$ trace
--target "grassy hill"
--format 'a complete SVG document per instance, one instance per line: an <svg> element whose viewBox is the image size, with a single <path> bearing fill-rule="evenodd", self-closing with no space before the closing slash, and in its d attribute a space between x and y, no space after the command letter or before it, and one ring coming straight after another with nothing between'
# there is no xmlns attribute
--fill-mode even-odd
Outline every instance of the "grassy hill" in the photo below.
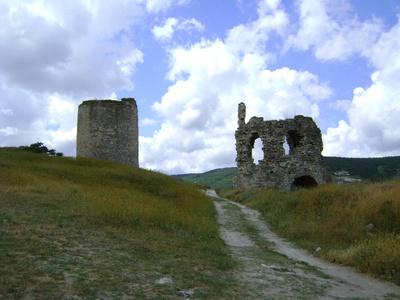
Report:
<svg viewBox="0 0 400 300"><path fill-rule="evenodd" d="M240 299L245 296L246 290L239 290L233 271L235 262L219 236L212 200L201 193L198 186L157 173L107 161L56 157L9 149L0 149L0 299L161 299L182 297L194 291L194 299ZM306 248L338 246L334 237L347 243L341 248L332 248L324 257L357 266L362 271L375 273L399 284L399 219L398 182L387 186L364 186L356 191L349 187L337 189L331 184L316 189L292 193L264 190L239 192L229 191L233 199L259 209L281 233L295 240L297 236ZM373 240L365 231L364 226L370 223L375 225ZM233 168L219 171L227 178L232 175ZM364 200L372 196L371 202Z"/></svg>
<svg viewBox="0 0 400 300"><path fill-rule="evenodd" d="M224 168L212 170L204 173L198 174L192 174L174 175L173 177L182 179L187 182L203 184L212 187L229 188L233 187L232 181L237 169L236 167L232 167L228 168Z"/></svg>
<svg viewBox="0 0 400 300"><path fill-rule="evenodd" d="M228 271L234 264L219 236L213 203L196 186L161 174L107 161L56 157L15 150L0 149L0 299L158 299L178 296L187 291L194 291L198 298L230 298L235 291L235 280Z"/></svg>
<svg viewBox="0 0 400 300"><path fill-rule="evenodd" d="M364 180L378 181L385 180L389 180L394 178L400 176L400 156L395 157L373 158L352 158L330 157L324 157L324 161L330 168L332 173L343 171L347 171L352 176L358 177ZM204 184L214 188L233 188L233 178L235 175L237 168L235 167L228 167L214 170L199 174L176 175L176 177L188 182Z"/></svg>
<svg viewBox="0 0 400 300"><path fill-rule="evenodd" d="M292 192L282 192L274 189L230 190L221 190L220 195L255 209L263 215L271 227L281 236L294 242L301 247L308 250L316 256L334 262L351 266L362 272L400 285L400 181L396 180L376 183L345 185L328 184L319 186L313 189L302 189Z"/></svg>
<svg viewBox="0 0 400 300"><path fill-rule="evenodd" d="M352 175L356 175L360 176L364 181L369 179L374 181L391 179L400 175L400 156L396 156L394 157L372 158L353 158L331 157L325 157L324 160L330 168L333 173L345 170Z"/></svg>

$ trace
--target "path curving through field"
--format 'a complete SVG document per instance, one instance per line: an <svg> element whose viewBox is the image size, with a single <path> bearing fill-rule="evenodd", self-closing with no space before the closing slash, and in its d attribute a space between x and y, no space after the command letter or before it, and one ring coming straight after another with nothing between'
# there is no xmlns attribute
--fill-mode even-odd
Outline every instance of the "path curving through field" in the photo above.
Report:
<svg viewBox="0 0 400 300"><path fill-rule="evenodd" d="M240 204L219 197L214 190L207 190L206 194L214 199L214 203L217 211L221 237L230 248L232 254L239 262L239 266L235 276L240 286L241 296L247 299L400 299L400 287L393 284L380 281L355 272L351 269L329 263L314 257L305 251L295 247L290 243L279 237L270 230L262 218L260 213Z"/></svg>

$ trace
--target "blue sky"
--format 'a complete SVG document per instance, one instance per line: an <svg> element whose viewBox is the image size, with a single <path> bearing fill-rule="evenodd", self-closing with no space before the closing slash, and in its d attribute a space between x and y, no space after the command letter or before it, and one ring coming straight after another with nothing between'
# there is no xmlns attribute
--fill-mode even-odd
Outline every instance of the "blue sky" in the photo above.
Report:
<svg viewBox="0 0 400 300"><path fill-rule="evenodd" d="M237 127L237 104L244 101L247 107L247 120L253 115L271 119L291 118L299 114L313 117L322 132L324 144L324 156L367 157L400 155L400 25L399 20L400 4L399 0L259 0L223 0L219 1L197 0L71 0L67 2L54 0L0 1L0 146L20 146L40 141L69 156L75 156L77 107L84 100L135 97L139 109L140 153L139 162L141 167L171 174L205 171L222 167L234 166L236 155L234 133Z"/></svg>

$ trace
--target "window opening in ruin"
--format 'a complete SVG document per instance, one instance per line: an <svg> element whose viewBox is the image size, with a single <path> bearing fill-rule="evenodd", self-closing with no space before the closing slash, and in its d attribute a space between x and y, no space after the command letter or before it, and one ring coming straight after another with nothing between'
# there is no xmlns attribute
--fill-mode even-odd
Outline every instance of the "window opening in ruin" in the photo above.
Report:
<svg viewBox="0 0 400 300"><path fill-rule="evenodd" d="M285 153L285 155L289 155L290 149L289 143L288 142L286 137L283 145L283 146Z"/></svg>
<svg viewBox="0 0 400 300"><path fill-rule="evenodd" d="M306 175L307 176L303 176L296 178L292 184L292 188L312 188L317 186L318 185L314 178L310 176Z"/></svg>
<svg viewBox="0 0 400 300"><path fill-rule="evenodd" d="M289 130L287 133L286 138L286 142L284 145L285 150L285 154L290 155L294 153L296 147L299 146L300 142L303 137L298 131L294 130ZM287 144L288 149L287 153L285 146Z"/></svg>
<svg viewBox="0 0 400 300"><path fill-rule="evenodd" d="M253 145L252 153L252 157L256 165L259 164L259 160L263 160L264 159L263 144L261 139L257 136L252 137L252 147Z"/></svg>

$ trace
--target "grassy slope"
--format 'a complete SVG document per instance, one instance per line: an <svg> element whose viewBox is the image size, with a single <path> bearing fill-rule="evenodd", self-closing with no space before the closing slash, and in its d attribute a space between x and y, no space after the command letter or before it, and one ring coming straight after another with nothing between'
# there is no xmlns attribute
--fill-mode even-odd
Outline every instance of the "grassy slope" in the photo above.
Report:
<svg viewBox="0 0 400 300"><path fill-rule="evenodd" d="M322 250L317 255L330 260L356 267L360 270L394 282L400 285L400 181L394 181L387 183L341 185L329 184L320 186L310 190L299 190L295 192L282 192L274 190L254 190L240 191L228 190L222 191L221 195L259 210L263 214L270 224L279 234L292 240L312 252L321 246ZM372 223L375 227L369 232L365 226Z"/></svg>
<svg viewBox="0 0 400 300"><path fill-rule="evenodd" d="M0 298L21 298L50 299L79 297L84 298L116 298L129 297L145 299L175 297L179 291L194 289L195 297L228 298L234 291L234 280L227 271L233 266L233 262L219 236L213 203L194 186L161 174L106 161L54 157L12 150L0 150ZM164 277L172 278L173 283L158 286L154 281Z"/></svg>
<svg viewBox="0 0 400 300"><path fill-rule="evenodd" d="M236 167L227 168L217 169L203 173L199 174L176 175L177 178L180 178L188 182L194 183L198 183L206 185L211 187L228 188L233 188L233 181L232 181L237 169Z"/></svg>
<svg viewBox="0 0 400 300"><path fill-rule="evenodd" d="M352 158L330 157L325 157L324 159L325 163L329 166L332 172L336 172L346 170L352 175L358 175L363 179L376 181L390 179L400 175L400 156L395 157L373 158ZM236 167L217 169L199 174L176 175L176 177L184 180L188 182L204 184L214 188L233 188L233 178L236 172Z"/></svg>

